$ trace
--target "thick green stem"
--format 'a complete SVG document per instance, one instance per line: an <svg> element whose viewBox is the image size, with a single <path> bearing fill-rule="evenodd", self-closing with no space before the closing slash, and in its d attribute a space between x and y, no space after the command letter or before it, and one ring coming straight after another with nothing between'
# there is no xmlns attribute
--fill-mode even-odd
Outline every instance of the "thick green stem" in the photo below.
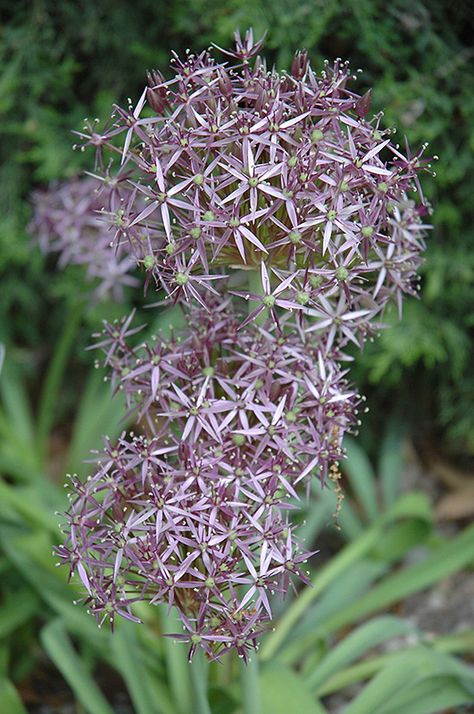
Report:
<svg viewBox="0 0 474 714"><path fill-rule="evenodd" d="M37 440L38 448L43 458L46 457L49 433L55 419L55 408L58 401L58 393L66 366L68 357L80 324L84 308L83 303L77 303L72 310L61 333L47 373L46 379L41 394L37 423Z"/></svg>
<svg viewBox="0 0 474 714"><path fill-rule="evenodd" d="M190 669L193 692L192 714L212 714L209 703L207 693L207 664L204 659L203 653L198 650L195 654L190 665Z"/></svg>
<svg viewBox="0 0 474 714"><path fill-rule="evenodd" d="M187 648L181 643L179 643L168 637L164 637L163 641L169 687L176 707L180 714L190 714L193 710L193 706L190 675L187 653ZM162 606L160 614L162 631L165 633L175 633L180 631L181 624L173 607L169 612L167 606Z"/></svg>
<svg viewBox="0 0 474 714"><path fill-rule="evenodd" d="M242 659L240 662L240 676L242 699L242 705L244 714L259 714L261 710L260 707L260 694L258 672L259 671L256 653L246 664ZM256 295L263 295L263 289L260 270L256 270L248 271L248 288L250 292ZM265 322L267 315L265 309L255 320L256 324L261 324ZM248 307L249 313L256 309L260 303L256 301L251 300Z"/></svg>
<svg viewBox="0 0 474 714"><path fill-rule="evenodd" d="M240 665L241 671L241 681L242 703L244 714L260 714L261 710L260 698L259 677L258 661L256 655L249 660L247 664L242 660Z"/></svg>
<svg viewBox="0 0 474 714"><path fill-rule="evenodd" d="M258 295L263 295L263 288L261 278L260 269L248 271L248 286L249 292ZM266 320L269 312L265 309L255 320L255 324L263 324ZM257 301L249 300L248 305L248 312L250 313L257 308L258 308L261 303Z"/></svg>

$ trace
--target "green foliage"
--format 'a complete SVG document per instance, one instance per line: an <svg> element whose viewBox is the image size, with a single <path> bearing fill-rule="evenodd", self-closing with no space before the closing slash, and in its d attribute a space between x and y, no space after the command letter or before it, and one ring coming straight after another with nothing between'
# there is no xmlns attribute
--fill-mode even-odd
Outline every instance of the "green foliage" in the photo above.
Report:
<svg viewBox="0 0 474 714"><path fill-rule="evenodd" d="M278 662L274 662L263 669L260 677L261 709L262 714L285 714L290 711L304 712L308 714L320 714L324 711L312 695L302 679L289 668Z"/></svg>
<svg viewBox="0 0 474 714"><path fill-rule="evenodd" d="M112 714L112 710L99 689L89 674L86 667L74 649L63 623L59 620L53 620L44 627L41 633L41 641L46 651L73 690L78 700L90 714Z"/></svg>
<svg viewBox="0 0 474 714"><path fill-rule="evenodd" d="M474 562L474 530L472 526L450 541L442 541L432 533L432 515L426 497L412 492L394 499L400 484L400 429L392 428L383 445L380 461L381 472L377 478L368 458L354 442L349 444L346 472L357 501L351 501L350 508L362 513L364 528L360 534L341 522L342 534L349 542L325 565L314 573L311 588L306 588L280 618L274 631L263 644L261 656L264 663L282 662L289 668L297 666L303 691L313 692L322 713L328 696L356 683L361 690L344 710L344 714L393 714L400 711L416 714L436 714L440 708L473 703L474 671L453 655L471 650L474 645L474 632L470 631L447 637L429 638L408 621L391 614L382 614L412 593L422 591ZM423 544L426 550L425 559L410 565L405 562L406 555ZM379 646L402 637L407 643L380 655ZM387 489L388 474L395 483L391 489ZM316 508L323 506L327 496L323 496Z"/></svg>

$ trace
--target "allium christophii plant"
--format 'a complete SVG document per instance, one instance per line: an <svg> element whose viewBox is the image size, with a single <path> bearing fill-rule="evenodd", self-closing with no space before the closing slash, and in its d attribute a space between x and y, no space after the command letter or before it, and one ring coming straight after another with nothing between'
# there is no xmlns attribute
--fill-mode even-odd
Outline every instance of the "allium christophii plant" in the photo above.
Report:
<svg viewBox="0 0 474 714"><path fill-rule="evenodd" d="M130 274L136 269L136 262L124 248L112 245L108 219L104 218L101 211L106 203L110 210L116 205L118 211L122 204L124 193L130 190L122 181L120 195L112 180L101 180L97 177L90 176L82 178L74 178L62 183L54 184L47 190L36 191L32 197L34 213L29 229L43 252L59 254L58 266L63 267L69 264L85 265L87 279L97 284L94 291L96 299L109 294L116 300L121 301L124 286L136 286L140 282Z"/></svg>
<svg viewBox="0 0 474 714"><path fill-rule="evenodd" d="M132 620L135 601L176 605L192 655L199 645L213 658L233 648L246 659L271 615L271 594L285 593L294 577L307 581L303 564L309 555L296 538L290 515L315 474L323 485L343 457L342 437L357 421L358 396L346 381L344 346L359 345L378 327L386 305L416 291L415 277L423 244L425 206L417 175L427 162L392 143L378 116L368 120L370 95L359 96L347 88L352 75L340 61L316 75L303 51L296 54L290 74L267 70L250 31L220 65L206 52L172 60L176 76L169 81L153 71L136 107L116 108L110 130L87 126L81 137L95 148L104 183L100 220L108 224L110 251L142 267L146 289L156 288L161 300L180 304L188 327L166 338L159 334L137 346L130 318L105 327L97 340L114 388L123 391L137 430L106 446L95 473L84 485L73 477L67 539L59 554L86 587L88 607L102 622L119 614ZM115 176L106 151L120 158ZM87 251L85 237L78 251Z"/></svg>

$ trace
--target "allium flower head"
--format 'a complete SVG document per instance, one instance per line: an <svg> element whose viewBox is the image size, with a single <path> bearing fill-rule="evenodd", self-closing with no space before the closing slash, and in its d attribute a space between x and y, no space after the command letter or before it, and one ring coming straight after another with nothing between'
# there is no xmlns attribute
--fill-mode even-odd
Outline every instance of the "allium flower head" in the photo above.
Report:
<svg viewBox="0 0 474 714"><path fill-rule="evenodd" d="M143 432L107 445L95 475L84 484L74 480L74 495L68 515L68 540L58 553L78 574L87 590L89 608L102 621L117 614L135 620L130 606L136 601L166 602L177 607L193 652L198 643L212 657L234 647L243 657L271 615L270 592L285 593L293 576L308 580L300 564L308 558L294 537L288 514L298 500L297 486L317 471L323 481L329 465L341 458L341 437L353 422L357 398L338 369L325 363L320 354L294 338L282 339L276 329L253 328L242 332L228 302L190 310L188 336L154 340L134 348L127 344L127 321L122 326L106 325L100 339L115 387L125 392L129 406L137 412Z"/></svg>
<svg viewBox="0 0 474 714"><path fill-rule="evenodd" d="M426 166L420 155L404 154L380 125L381 115L367 120L370 95L359 96L349 88L352 78L348 66L338 61L316 75L305 53L297 53L290 74L267 70L263 60L249 61L261 48L248 33L244 40L236 36L236 49L225 54L238 64L218 63L208 52L172 59L175 77L167 81L157 72L149 74L149 85L135 108L117 108L109 138L105 131L101 145L120 152L122 164L128 169L135 199L128 202L116 240L147 268L155 284L175 300L200 300L207 292L224 291L231 281L238 283L242 271L258 271L262 276L261 286L266 293L265 277L279 293L277 304L270 296L262 306L270 311L275 305L291 312L299 326L322 335L332 315L346 330L336 330L337 337L360 339L359 320L371 321L394 295L400 306L403 292L414 292L413 280L422 247L424 202L417 175ZM115 146L122 134L122 147Z"/></svg>
<svg viewBox="0 0 474 714"><path fill-rule="evenodd" d="M123 337L123 330L107 324L98 342L106 354L106 365L110 367L114 388L124 391L129 406L146 429L148 435L161 442L176 445L170 458L175 459L184 445L192 451L192 457L204 465L210 461L228 478L245 468L256 474L272 466L286 489L303 480L316 469L324 480L329 465L342 457L342 437L354 423L359 397L349 386L341 369L309 343L301 343L297 335L283 336L273 324L266 328L253 325L245 330L239 330L239 322L229 300L190 309L187 317L190 327L183 337L179 335L166 340L158 337L133 349Z"/></svg>
<svg viewBox="0 0 474 714"><path fill-rule="evenodd" d="M193 652L199 643L212 658L233 647L244 657L271 614L269 592L285 592L291 575L307 580L301 566L308 556L295 540L286 515L288 493L280 487L278 479L268 471L255 474L246 469L239 477L229 478L220 471L218 458L201 463L188 448L181 448L178 459L172 459L173 449L153 440L136 438L129 441L122 439L107 452L98 472L84 484L73 480L74 500L68 515L69 540L58 552L78 574L87 592L86 600L90 610L102 623L109 618L112 625L117 614L137 622L131 606L137 601L164 602L177 607ZM147 466L144 473L141 466L144 452Z"/></svg>
<svg viewBox="0 0 474 714"><path fill-rule="evenodd" d="M58 554L84 584L90 609L102 622L119 614L132 620L135 601L163 602L176 606L192 656L198 646L214 658L233 648L246 659L272 614L271 594L285 593L295 577L307 581L302 564L308 556L296 538L290 516L314 475L324 484L344 456L342 437L356 425L360 397L347 383L345 345L360 345L374 331L388 301L412 292L423 242L425 206L417 175L426 162L393 144L377 117L369 120L370 92L362 97L349 90L349 67L338 62L316 75L305 52L296 53L290 73L268 72L250 31L219 64L208 52L173 59L174 79L167 80L157 71L148 74L148 84L135 107L116 108L111 129L85 128L81 138L94 146L110 197L101 214L117 254L136 262L143 271L145 288L155 287L161 298L178 303L187 328L137 344L131 315L95 336L114 389L123 392L137 431L107 444L95 474L84 484L73 478L66 539ZM104 156L108 149L121 158L117 172Z"/></svg>
<svg viewBox="0 0 474 714"><path fill-rule="evenodd" d="M139 281L131 275L136 267L136 261L124 247L113 243L109 222L102 214L106 206L109 213L113 204L120 208L124 201L123 196L118 196L116 181L108 183L95 176L80 178L74 178L62 183L52 184L48 190L38 190L32 196L34 215L29 227L30 232L44 253L59 253L59 267L71 264L85 265L87 279L97 284L94 291L97 298L109 294L116 300L121 301L124 286L137 286ZM129 193L129 187L121 182L121 194Z"/></svg>

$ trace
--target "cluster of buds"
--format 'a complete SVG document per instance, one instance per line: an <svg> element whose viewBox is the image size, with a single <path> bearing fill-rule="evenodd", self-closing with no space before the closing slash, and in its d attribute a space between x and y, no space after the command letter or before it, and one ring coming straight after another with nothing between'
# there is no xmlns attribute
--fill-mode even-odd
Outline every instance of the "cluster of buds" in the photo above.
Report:
<svg viewBox="0 0 474 714"><path fill-rule="evenodd" d="M289 516L314 475L324 483L343 457L342 437L356 422L360 398L346 381L344 348L351 342L361 346L376 328L389 300L401 306L403 294L414 293L423 242L425 205L417 175L427 162L392 143L377 117L366 121L371 95L358 96L346 87L352 75L340 61L316 76L305 53L297 53L290 74L268 71L250 32L226 53L232 62L217 63L208 52L172 59L176 77L168 81L153 71L136 107L116 108L110 128L99 133L96 126L86 126L81 138L95 149L109 194L100 212L102 222L109 225L108 242L143 272L145 288L156 287L162 304L175 303L183 311L187 328L166 337L160 333L137 346L130 318L105 326L97 341L114 388L123 392L136 424L136 432L107 445L96 472L84 485L73 478L66 542L58 552L85 585L90 610L103 621L119 614L134 620L133 604L138 601L176 605L192 655L199 645L213 658L233 648L246 659L271 615L271 594L285 593L294 575L306 581L302 563L310 556L297 541ZM112 180L106 150L120 157L120 166Z"/></svg>

